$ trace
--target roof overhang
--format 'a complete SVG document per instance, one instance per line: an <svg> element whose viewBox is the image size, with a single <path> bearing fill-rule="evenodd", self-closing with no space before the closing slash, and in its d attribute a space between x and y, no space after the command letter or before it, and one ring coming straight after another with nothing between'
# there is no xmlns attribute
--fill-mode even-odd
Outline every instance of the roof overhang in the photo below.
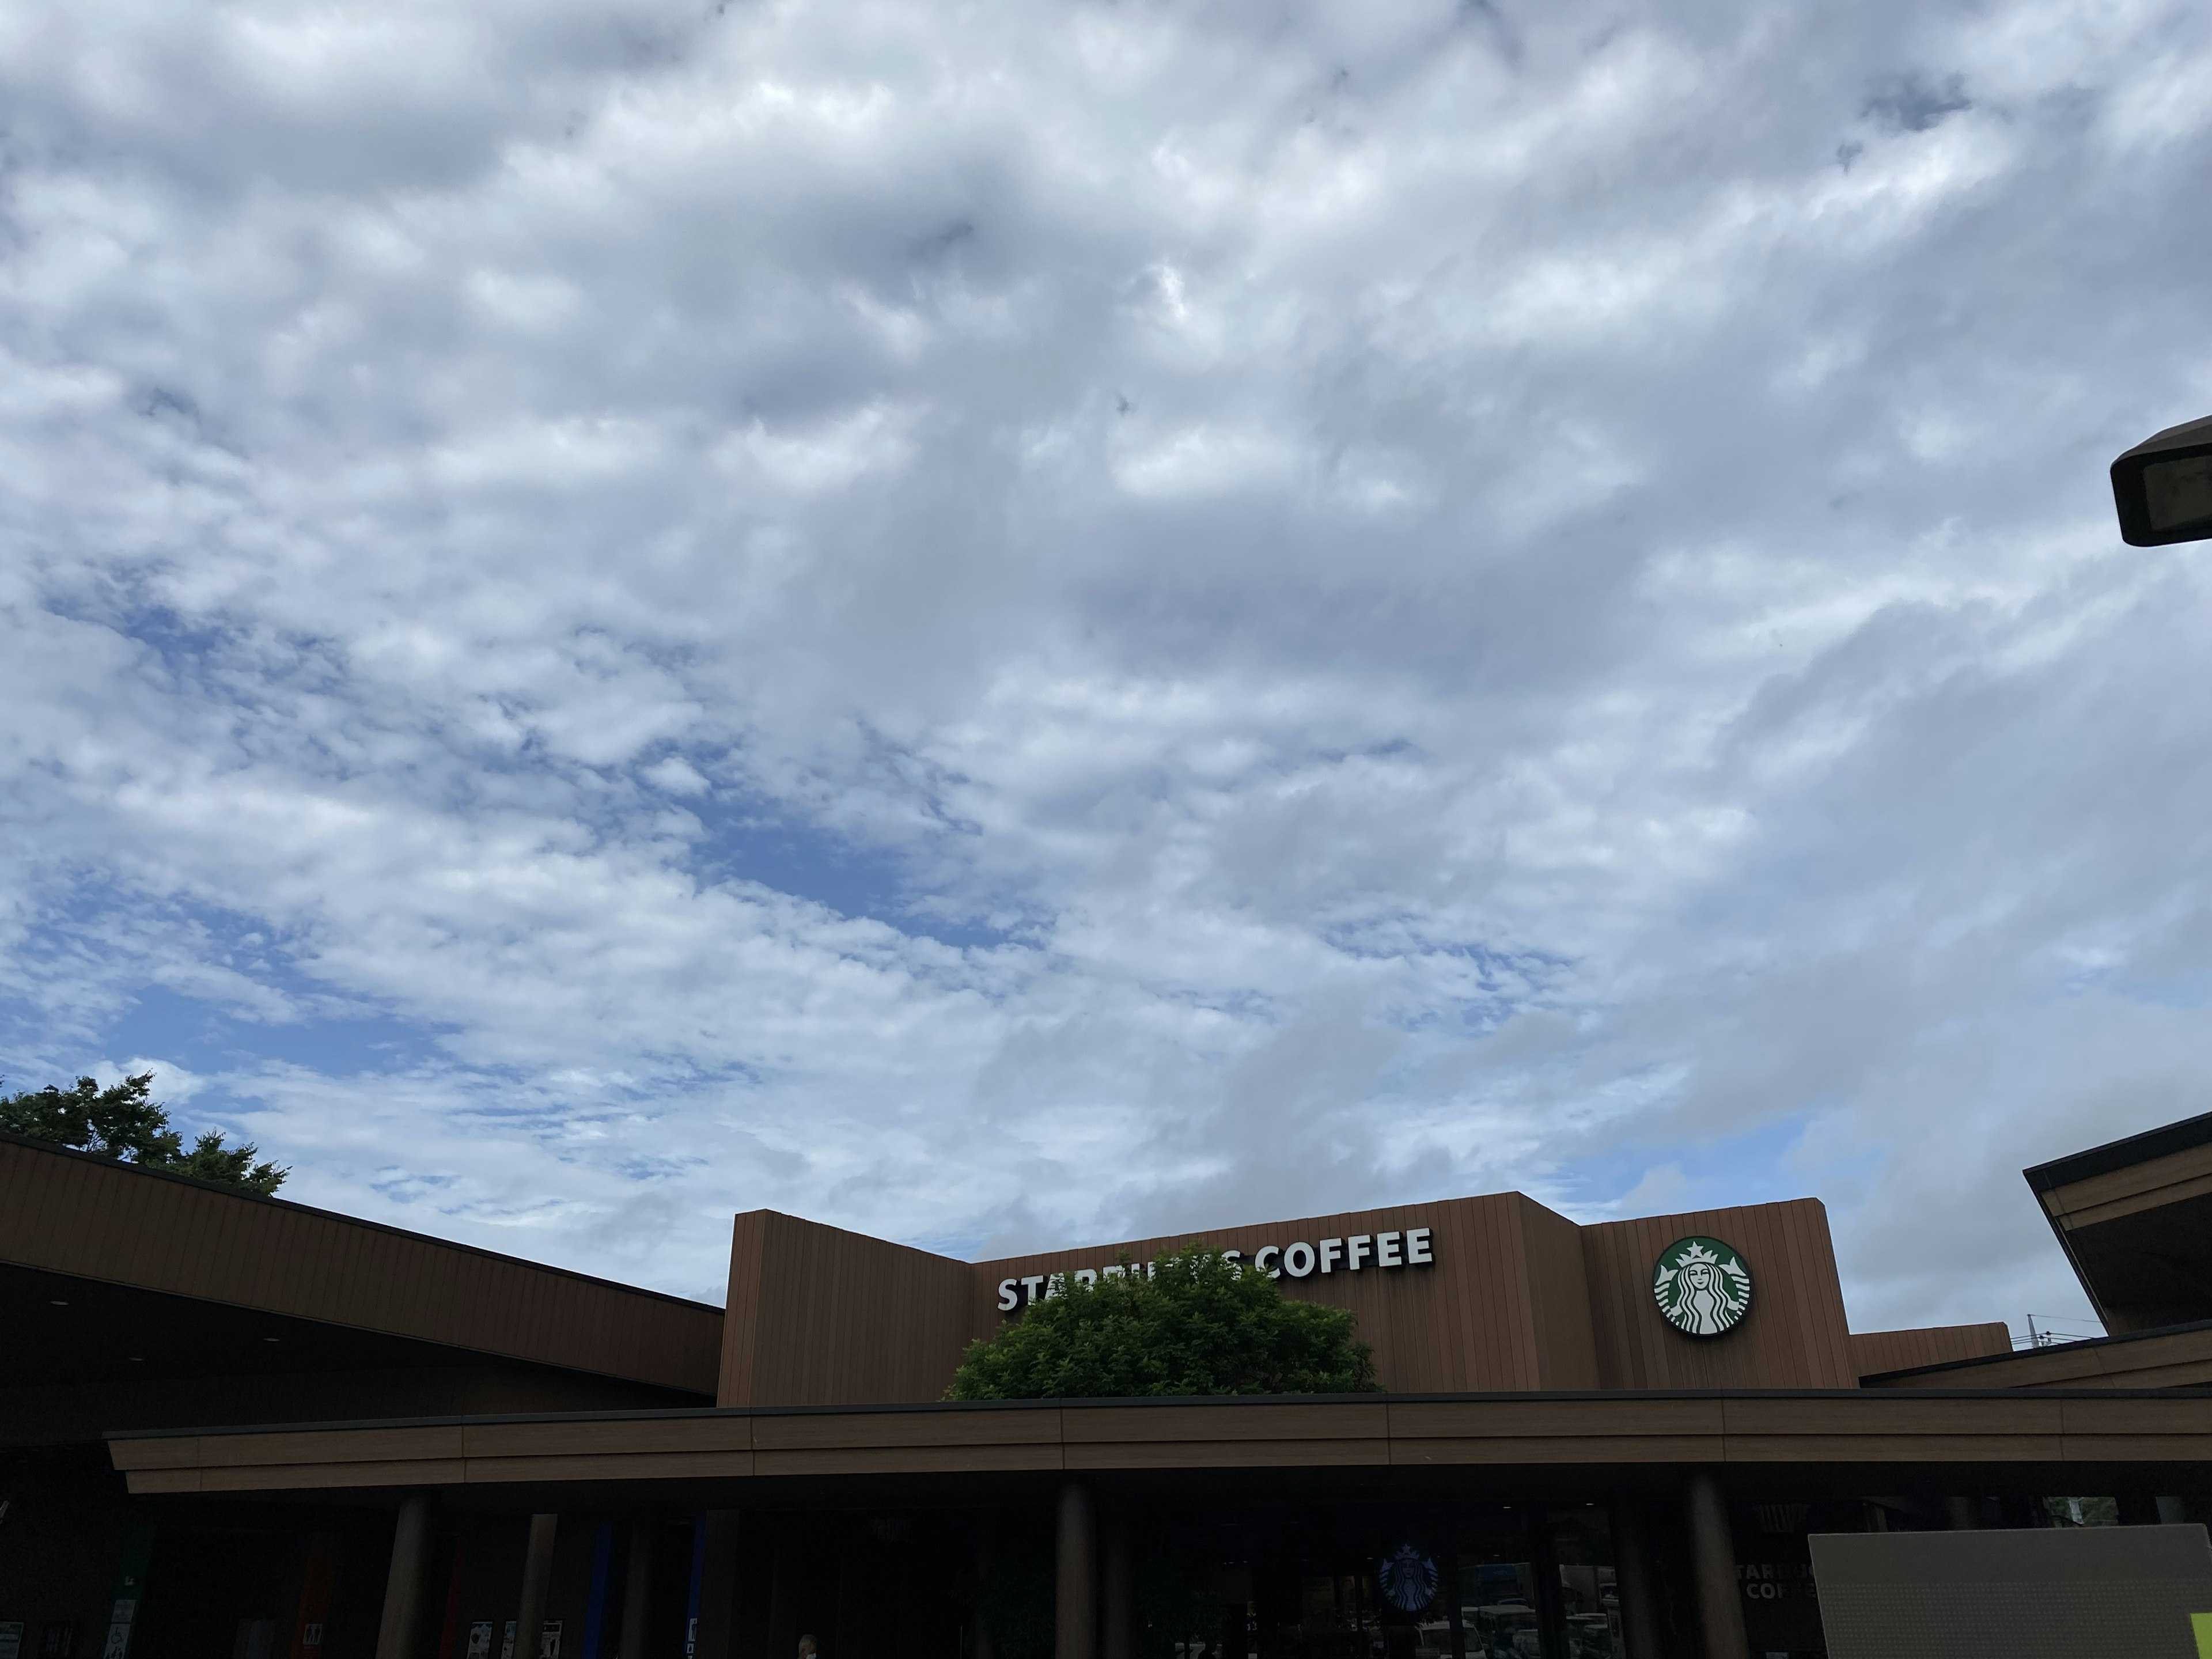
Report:
<svg viewBox="0 0 2212 1659"><path fill-rule="evenodd" d="M744 1492L839 1481L1050 1475L1358 1472L1578 1470L1587 1478L1706 1464L1755 1471L1881 1471L1893 1485L1944 1467L2080 1480L2118 1466L2193 1465L2192 1479L2212 1468L2212 1412L2204 1395L2166 1393L1844 1390L1007 1402L890 1408L705 1410L441 1419L110 1437L110 1455L136 1494L363 1494L425 1487L495 1499L501 1491L580 1488L600 1492L710 1482L741 1506Z"/></svg>

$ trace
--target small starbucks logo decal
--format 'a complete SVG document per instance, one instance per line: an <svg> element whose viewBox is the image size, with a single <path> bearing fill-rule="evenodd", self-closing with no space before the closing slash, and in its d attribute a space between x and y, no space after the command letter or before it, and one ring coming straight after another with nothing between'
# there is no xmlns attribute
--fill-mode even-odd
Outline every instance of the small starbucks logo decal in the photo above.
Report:
<svg viewBox="0 0 2212 1659"><path fill-rule="evenodd" d="M1661 1313L1678 1329L1694 1336L1718 1336L1739 1325L1747 1310L1753 1289L1750 1271L1739 1253L1719 1239L1694 1236L1676 1241L1660 1255L1654 1271L1653 1291Z"/></svg>
<svg viewBox="0 0 2212 1659"><path fill-rule="evenodd" d="M1384 1595L1395 1607L1409 1613L1425 1611L1434 1599L1440 1580L1434 1559L1409 1543L1402 1545L1382 1560L1379 1576Z"/></svg>

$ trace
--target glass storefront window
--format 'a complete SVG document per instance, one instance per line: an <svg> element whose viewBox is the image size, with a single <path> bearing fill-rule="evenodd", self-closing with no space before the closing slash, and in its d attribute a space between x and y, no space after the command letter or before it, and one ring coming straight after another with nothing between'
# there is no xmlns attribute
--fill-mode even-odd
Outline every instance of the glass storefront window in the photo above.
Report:
<svg viewBox="0 0 2212 1659"><path fill-rule="evenodd" d="M1509 1509L1468 1510L1460 1517L1457 1596L1466 1659L1542 1659L1541 1613L1529 1541L1529 1513Z"/></svg>
<svg viewBox="0 0 2212 1659"><path fill-rule="evenodd" d="M1626 1659L1608 1518L1605 1511L1592 1504L1554 1512L1550 1518L1552 1547L1559 1579L1566 1659Z"/></svg>
<svg viewBox="0 0 2212 1659"><path fill-rule="evenodd" d="M1140 1564L1139 1585L1177 1586L1173 1597L1154 1591L1140 1595L1140 1659L1626 1659L1607 1510L1596 1505L1432 1504L1413 1510L1362 1505L1227 1511L1155 1534Z"/></svg>

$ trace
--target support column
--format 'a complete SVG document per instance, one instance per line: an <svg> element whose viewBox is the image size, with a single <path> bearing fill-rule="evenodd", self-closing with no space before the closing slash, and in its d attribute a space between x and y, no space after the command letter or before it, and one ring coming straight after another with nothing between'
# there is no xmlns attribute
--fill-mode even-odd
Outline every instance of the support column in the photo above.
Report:
<svg viewBox="0 0 2212 1659"><path fill-rule="evenodd" d="M558 1513L538 1513L531 1516L516 1632L514 1659L539 1659L558 1520Z"/></svg>
<svg viewBox="0 0 2212 1659"><path fill-rule="evenodd" d="M635 1520L631 1524L625 1578L622 1621L617 1659L644 1659L647 1638L647 1622L652 1593L655 1533L655 1518L648 1516Z"/></svg>
<svg viewBox="0 0 2212 1659"><path fill-rule="evenodd" d="M431 1499L428 1492L414 1492L403 1500L396 1520L393 1547L376 1649L376 1659L414 1659L423 1598L423 1580L428 1552Z"/></svg>
<svg viewBox="0 0 2212 1659"><path fill-rule="evenodd" d="M702 1559L695 1659L732 1659L739 1512L731 1510L707 1510L703 1516L704 1552Z"/></svg>
<svg viewBox="0 0 2212 1659"><path fill-rule="evenodd" d="M1980 1500L1971 1497L1952 1496L1944 1500L1946 1528L1952 1530L1972 1530L1980 1528Z"/></svg>
<svg viewBox="0 0 2212 1659"><path fill-rule="evenodd" d="M1058 1513L1054 1659L1095 1659L1097 1598L1096 1538L1091 1492L1083 1483L1069 1480L1061 1488Z"/></svg>
<svg viewBox="0 0 2212 1659"><path fill-rule="evenodd" d="M1100 1659L1135 1659L1135 1585L1128 1519L1120 1504L1109 1508L1102 1530L1100 1588L1102 1604Z"/></svg>
<svg viewBox="0 0 2212 1659"><path fill-rule="evenodd" d="M1611 1504L1611 1530L1626 1659L1661 1659L1656 1574L1644 1510L1635 1499L1617 1494Z"/></svg>
<svg viewBox="0 0 2212 1659"><path fill-rule="evenodd" d="M790 1536L791 1528L787 1522L775 1527L775 1540L772 1548L769 1610L767 1659L792 1659L800 1633L794 1585L794 1554L798 1547Z"/></svg>
<svg viewBox="0 0 2212 1659"><path fill-rule="evenodd" d="M1700 1620L1705 1659L1746 1659L1748 1649L1730 1525L1724 1500L1711 1470L1693 1470L1686 1485L1685 1498Z"/></svg>
<svg viewBox="0 0 2212 1659"><path fill-rule="evenodd" d="M975 1537L975 1570L976 1601L974 1659L996 1659L994 1639L986 1613L985 1601L994 1582L994 1528L992 1516L987 1512L977 1517Z"/></svg>

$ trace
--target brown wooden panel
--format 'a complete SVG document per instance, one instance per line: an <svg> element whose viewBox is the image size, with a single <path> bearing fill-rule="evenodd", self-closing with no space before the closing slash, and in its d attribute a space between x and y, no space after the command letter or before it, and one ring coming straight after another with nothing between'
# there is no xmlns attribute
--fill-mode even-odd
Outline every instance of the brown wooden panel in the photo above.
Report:
<svg viewBox="0 0 2212 1659"><path fill-rule="evenodd" d="M1720 1462L1724 1460L1726 1443L1720 1436L1655 1437L1621 1441L1572 1437L1503 1437L1448 1438L1391 1442L1391 1462L1402 1466L1607 1466Z"/></svg>
<svg viewBox="0 0 2212 1659"><path fill-rule="evenodd" d="M1486 1437L1576 1434L1592 1437L1720 1436L1726 1427L1723 1403L1719 1399L1601 1399L1392 1402L1388 1410L1392 1439L1407 1443L1429 1437Z"/></svg>
<svg viewBox="0 0 2212 1659"><path fill-rule="evenodd" d="M204 1468L318 1462L342 1458L351 1462L380 1457L410 1460L462 1457L465 1451L464 1431L459 1424L430 1426L264 1431L203 1436L201 1461Z"/></svg>
<svg viewBox="0 0 2212 1659"><path fill-rule="evenodd" d="M1524 1197L1519 1218L1529 1271L1539 1386L1549 1389L1589 1389L1600 1386L1586 1262L1577 1225Z"/></svg>
<svg viewBox="0 0 2212 1659"><path fill-rule="evenodd" d="M465 1465L465 1483L471 1485L525 1484L560 1480L640 1480L751 1477L756 1461L750 1451L725 1450L690 1453L620 1453L515 1457L471 1457Z"/></svg>
<svg viewBox="0 0 2212 1659"><path fill-rule="evenodd" d="M1379 1401L1372 1404L1363 1402L1296 1405L1115 1407L1063 1410L1060 1414L1062 1438L1071 1443L1230 1442L1314 1438L1382 1438L1389 1433L1387 1407Z"/></svg>
<svg viewBox="0 0 2212 1659"><path fill-rule="evenodd" d="M2096 1434L2082 1436L2069 1435L2063 1440L2063 1461L2082 1462L2120 1462L2166 1464L2212 1461L2212 1434L2138 1436Z"/></svg>
<svg viewBox="0 0 2212 1659"><path fill-rule="evenodd" d="M578 1455L610 1455L676 1452L715 1454L750 1451L753 1419L735 1416L727 1418L617 1419L602 1421L472 1423L463 1425L464 1455L471 1459Z"/></svg>
<svg viewBox="0 0 2212 1659"><path fill-rule="evenodd" d="M718 1401L730 1406L866 1404L932 1401L942 1396L964 1347L973 1273L970 1265L769 1211L738 1218L733 1230L732 1279L724 1375Z"/></svg>
<svg viewBox="0 0 2212 1659"><path fill-rule="evenodd" d="M465 1464L461 1459L412 1461L392 1460L352 1464L344 1462L210 1468L201 1471L199 1490L204 1492L459 1486L465 1480Z"/></svg>
<svg viewBox="0 0 2212 1659"><path fill-rule="evenodd" d="M1850 1334L1852 1367L1861 1378L1881 1373L2011 1352L2009 1329L2001 1322L1978 1324Z"/></svg>
<svg viewBox="0 0 2212 1659"><path fill-rule="evenodd" d="M1869 1434L1772 1436L1733 1435L1725 1440L1724 1461L1732 1463L1861 1463L1884 1464L2043 1462L2059 1461L2065 1441L2059 1436L2008 1435L1991 1433L1887 1437Z"/></svg>
<svg viewBox="0 0 2212 1659"><path fill-rule="evenodd" d="M118 1470L130 1471L197 1467L204 1460L201 1441L198 1437L180 1436L118 1440L109 1443L112 1466Z"/></svg>
<svg viewBox="0 0 2212 1659"><path fill-rule="evenodd" d="M1054 1443L958 1447L874 1447L848 1449L825 1448L755 1452L755 1470L760 1477L876 1474L919 1474L1057 1470L1063 1467L1060 1447Z"/></svg>
<svg viewBox="0 0 2212 1659"><path fill-rule="evenodd" d="M1849 1336L1825 1212L1817 1200L1802 1200L1604 1224L1584 1229L1585 1255L1592 1285L1594 1331L1601 1386L1618 1388L1854 1388L1858 1378L1850 1362ZM1650 1274L1659 1254L1675 1239L1692 1234L1720 1237L1743 1253L1753 1275L1752 1310L1738 1329L1717 1339L1693 1339L1673 1329L1660 1314L1650 1292Z"/></svg>
<svg viewBox="0 0 2212 1659"><path fill-rule="evenodd" d="M2002 1401L1931 1399L1893 1395L1872 1390L1864 1397L1841 1401L1822 1398L1735 1397L1721 1401L1725 1431L1730 1435L1796 1436L1842 1431L1874 1436L1974 1433L1981 1425L1996 1432L2056 1436L2064 1426L2060 1401L2028 1395Z"/></svg>
<svg viewBox="0 0 2212 1659"><path fill-rule="evenodd" d="M0 1208L0 1260L94 1279L364 1329L713 1396L720 1355L720 1310L277 1200L236 1193L97 1158L0 1136L0 1183L27 1200Z"/></svg>
<svg viewBox="0 0 2212 1659"><path fill-rule="evenodd" d="M772 1416L754 1419L754 1447L762 1451L810 1449L825 1446L975 1446L1057 1443L1060 1437L1060 1411L1048 1406L1025 1410L1005 1411Z"/></svg>
<svg viewBox="0 0 2212 1659"><path fill-rule="evenodd" d="M1368 1439L1333 1437L1316 1439L1098 1443L1071 1444L1066 1449L1066 1468L1094 1470L1343 1468L1385 1466L1390 1462L1390 1443L1381 1437Z"/></svg>
<svg viewBox="0 0 2212 1659"><path fill-rule="evenodd" d="M988 1338L1004 1325L994 1303L1000 1280L1104 1265L1121 1250L1141 1264L1197 1238L1250 1255L1263 1245L1429 1227L1434 1236L1434 1265L1386 1270L1373 1266L1281 1281L1287 1296L1344 1308L1354 1315L1360 1339L1372 1344L1383 1388L1399 1392L1533 1389L1544 1385L1522 1213L1540 1207L1518 1194L1491 1194L1358 1212L1344 1212L1003 1259L975 1265L971 1306L972 1334Z"/></svg>
<svg viewBox="0 0 2212 1659"><path fill-rule="evenodd" d="M2066 1433L2192 1434L2212 1432L2212 1401L2180 1397L2171 1400L2122 1399L2060 1400L2048 1402L2056 1411Z"/></svg>
<svg viewBox="0 0 2212 1659"><path fill-rule="evenodd" d="M2107 1371L2093 1379L2087 1379L2077 1386L2122 1389L2183 1389L2212 1384L2212 1358L2197 1358L2160 1365L2149 1365Z"/></svg>
<svg viewBox="0 0 2212 1659"><path fill-rule="evenodd" d="M2046 1210L2063 1224L2080 1225L2149 1207L2212 1188L2212 1145L2206 1143L2050 1189L2040 1194Z"/></svg>

